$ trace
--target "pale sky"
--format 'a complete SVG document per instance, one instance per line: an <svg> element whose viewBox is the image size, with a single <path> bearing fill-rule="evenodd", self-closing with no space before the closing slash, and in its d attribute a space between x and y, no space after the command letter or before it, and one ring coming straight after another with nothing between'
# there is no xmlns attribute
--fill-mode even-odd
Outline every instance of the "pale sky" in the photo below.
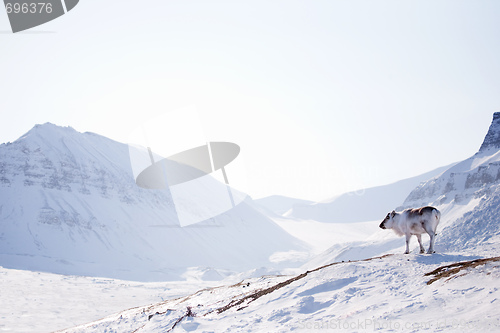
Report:
<svg viewBox="0 0 500 333"><path fill-rule="evenodd" d="M477 152L495 111L500 111L500 1L399 1L289 1L114 1L82 0L71 12L53 21L22 33L12 34L5 11L0 10L0 142L14 141L37 123L51 122L83 132L90 131L126 143L137 126L177 110L196 108L205 137L209 141L231 141L242 147L238 162L246 168L246 191L255 198L276 194L314 200L322 200L347 191L394 182L467 158ZM167 123L165 129L174 127L184 135L190 130ZM230 181L244 176L228 170Z"/></svg>

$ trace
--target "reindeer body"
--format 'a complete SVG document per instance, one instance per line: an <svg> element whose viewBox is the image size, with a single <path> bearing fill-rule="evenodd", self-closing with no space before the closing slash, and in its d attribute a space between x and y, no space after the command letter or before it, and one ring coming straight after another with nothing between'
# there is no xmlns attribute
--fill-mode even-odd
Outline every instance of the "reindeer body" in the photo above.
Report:
<svg viewBox="0 0 500 333"><path fill-rule="evenodd" d="M441 213L434 207L427 206L416 209L408 209L400 213L392 212L387 214L386 218L382 222L379 227L383 229L391 229L399 236L406 235L406 249L405 254L409 254L409 242L412 235L416 235L420 246L420 253L424 253L425 250L422 244L421 235L426 232L430 237L430 245L427 253L434 253L434 242L436 234L437 225L439 224Z"/></svg>

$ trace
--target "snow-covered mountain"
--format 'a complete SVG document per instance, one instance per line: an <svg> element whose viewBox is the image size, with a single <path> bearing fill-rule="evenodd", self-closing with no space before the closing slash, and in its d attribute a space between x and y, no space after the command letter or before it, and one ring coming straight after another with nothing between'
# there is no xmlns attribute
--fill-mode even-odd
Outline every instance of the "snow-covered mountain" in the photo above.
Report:
<svg viewBox="0 0 500 333"><path fill-rule="evenodd" d="M429 255L416 252L403 256L404 240L388 230L379 230L366 240L337 244L314 258L290 275L259 276L260 269L250 279L244 274L230 276L220 283L226 285L213 288L206 281L199 292L191 293L192 288L186 288L185 297L173 297L180 295L179 286L144 284L144 301L137 306L153 300L146 291L150 288L163 288L168 300L155 304L140 306L111 315L107 312L93 317L102 319L62 331L67 333L88 332L184 332L189 331L226 332L288 332L293 330L360 331L393 331L416 332L421 330L446 332L467 331L499 331L500 325L496 303L499 298L500 254L500 181L484 170L494 170L500 148L490 138L500 133L499 114L495 114L487 139L477 154L445 171L416 188L404 202L405 206L433 204L443 212L436 242L437 254ZM79 292L84 289L72 285L72 277L57 278L53 276L1 268L0 273L12 281L0 280L7 287L19 282L18 277L38 283L37 289L45 290L44 284L57 280L63 280L65 286ZM5 170L12 170L3 166L1 176L8 180L1 189L10 188L24 172L22 167L15 178ZM123 285L124 281L105 281L97 278L95 282L87 281L94 293L100 284ZM261 217L253 208L254 202L247 202L245 211L238 226L245 226L244 218L250 214ZM81 309L64 309L72 319L62 323L76 322ZM66 305L66 301L57 301L52 297L50 306L59 311ZM82 234L92 239L81 227L71 233L79 242ZM16 225L32 228L36 223L12 223L8 224L14 230ZM45 193L44 182L27 186ZM30 319L27 331L37 331L35 319ZM2 208L2 233L9 213ZM18 302L17 308L34 309L35 305ZM216 270L194 271L196 274L217 275ZM16 322L11 318L5 328L12 330ZM57 202L62 205L63 199L57 197L58 201L47 200L52 207ZM43 258L38 255L25 258L34 262ZM99 187L87 186L92 193L99 193ZM175 230L176 228L145 228L147 230ZM163 298L162 291L158 289L154 296ZM76 185L72 182L70 194L75 192ZM19 208L10 214L20 214L23 210ZM14 165L16 158L9 158L9 163ZM335 224L312 221L327 226ZM60 227L69 224L61 219ZM337 227L356 225L343 223ZM65 199L75 206L74 199ZM144 232L126 225L135 232ZM411 248L418 247L414 239ZM234 218L237 212L228 212ZM37 235L43 229L34 229ZM10 256L0 255L2 260ZM25 309L24 315L31 316ZM116 290L117 295L124 291Z"/></svg>
<svg viewBox="0 0 500 333"><path fill-rule="evenodd" d="M471 248L490 249L494 252L499 250L500 238L499 207L500 195L500 111L493 115L493 120L482 145L477 153L416 187L397 210L413 207L419 207L429 205L437 207L442 214L435 246L437 252L470 250ZM347 260L362 259L381 254L403 252L404 239L396 236L392 231L380 230L363 242L354 242L335 245L308 263L308 267L337 260ZM410 247L416 247L417 243L414 238ZM424 242L429 239L424 235Z"/></svg>
<svg viewBox="0 0 500 333"><path fill-rule="evenodd" d="M207 279L219 279L224 269L231 270L249 269L268 265L270 256L276 252L304 250L304 245L246 202L241 203L231 210L208 221L182 228L178 224L173 203L167 191L140 189L135 183L130 164L128 146L92 133L80 133L69 127L59 127L49 123L38 125L14 142L0 145L0 267L45 271L56 273L112 277L133 280L181 280L189 267L203 267L199 277ZM183 202L194 210L198 209L197 202Z"/></svg>
<svg viewBox="0 0 500 333"><path fill-rule="evenodd" d="M493 120L486 136L478 152L474 155L450 168L440 175L421 184L410 193L403 204L404 207L414 205L427 204L431 203L435 205L454 204L464 204L470 202L470 200L477 199L493 194L494 190L498 185L500 181L500 111L493 115Z"/></svg>
<svg viewBox="0 0 500 333"><path fill-rule="evenodd" d="M404 240L389 231L380 230L366 241L337 244L302 267L303 273L289 276L266 276L246 280L223 287L205 289L191 295L147 306L130 309L88 324L69 329L63 332L164 332L208 331L225 332L286 332L294 330L377 331L395 331L416 332L421 330L446 332L467 331L499 331L500 325L496 305L500 292L497 281L500 277L500 180L498 169L500 150L500 113L496 113L488 134L478 153L420 185L407 197L404 206L435 204L443 213L436 243L438 253L430 255L415 252L403 256Z"/></svg>
<svg viewBox="0 0 500 333"><path fill-rule="evenodd" d="M418 176L398 181L394 183L360 190L346 193L323 202L313 203L300 203L294 204L291 210L284 215L288 217L332 223L349 223L371 221L381 219L391 210L401 205L405 197L422 182L442 173L450 167L450 166L441 167Z"/></svg>
<svg viewBox="0 0 500 333"><path fill-rule="evenodd" d="M423 205L433 205L440 208L446 214L442 220L442 224L438 250L455 251L472 247L483 246L496 246L500 240L500 152L500 112L493 114L493 120L485 138L478 152L471 157L457 164L442 174L422 184L412 191L404 203L402 208Z"/></svg>

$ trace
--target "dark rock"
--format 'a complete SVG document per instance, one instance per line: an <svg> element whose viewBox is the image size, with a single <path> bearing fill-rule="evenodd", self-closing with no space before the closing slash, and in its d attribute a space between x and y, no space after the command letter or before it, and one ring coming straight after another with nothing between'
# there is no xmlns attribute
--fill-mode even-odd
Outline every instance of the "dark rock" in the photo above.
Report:
<svg viewBox="0 0 500 333"><path fill-rule="evenodd" d="M491 148L500 148L500 112L496 112L493 116L493 120L491 124L487 134L479 150L479 151L483 151L488 149Z"/></svg>

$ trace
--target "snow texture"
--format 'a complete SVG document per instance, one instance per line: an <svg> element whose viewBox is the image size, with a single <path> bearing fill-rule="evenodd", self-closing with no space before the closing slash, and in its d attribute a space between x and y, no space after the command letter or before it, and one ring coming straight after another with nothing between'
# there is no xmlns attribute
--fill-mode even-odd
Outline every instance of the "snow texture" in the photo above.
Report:
<svg viewBox="0 0 500 333"><path fill-rule="evenodd" d="M183 332L195 331L204 332L286 332L298 330L336 330L346 332L359 332L376 330L413 332L422 331L443 331L447 332L466 331L499 331L500 319L495 310L500 293L497 281L500 276L500 265L498 261L489 262L477 267L463 270L458 274L428 284L432 277L425 276L439 267L455 261L473 260L475 256L449 255L394 255L365 261L349 262L334 264L292 277L265 277L246 280L234 285L203 290L189 296L159 303L155 305L127 310L92 323L61 331L66 333L89 332Z"/></svg>

